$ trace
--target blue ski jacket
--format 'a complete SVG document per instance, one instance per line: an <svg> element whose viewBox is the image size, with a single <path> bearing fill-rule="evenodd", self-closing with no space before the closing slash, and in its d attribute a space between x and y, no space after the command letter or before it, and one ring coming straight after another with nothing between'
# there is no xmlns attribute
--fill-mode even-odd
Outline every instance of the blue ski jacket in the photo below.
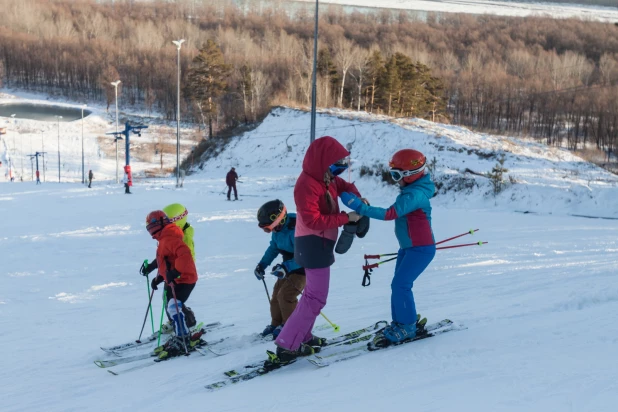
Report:
<svg viewBox="0 0 618 412"><path fill-rule="evenodd" d="M435 241L431 226L431 209L430 200L433 196L435 192L435 186L428 173L416 181L402 188L394 204L386 209L367 205L363 203L357 211L361 215L380 220L395 220L395 233L401 249L419 246L425 246L434 245Z"/></svg>
<svg viewBox="0 0 618 412"><path fill-rule="evenodd" d="M297 273L304 274L304 270L294 259L294 242L296 219L296 213L287 213L287 221L282 229L277 232L273 231L271 235L271 241L259 264L265 269L281 254L283 258L282 266L284 266L288 273Z"/></svg>

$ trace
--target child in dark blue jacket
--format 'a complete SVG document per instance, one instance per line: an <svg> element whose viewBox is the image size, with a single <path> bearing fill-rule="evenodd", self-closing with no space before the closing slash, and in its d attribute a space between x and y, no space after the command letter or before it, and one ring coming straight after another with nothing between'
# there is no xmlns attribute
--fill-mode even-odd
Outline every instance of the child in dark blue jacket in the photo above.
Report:
<svg viewBox="0 0 618 412"><path fill-rule="evenodd" d="M417 323L417 314L412 289L413 283L434 258L436 250L435 241L431 226L431 209L430 200L434 195L435 187L429 175L425 173L426 157L416 150L404 149L395 153L389 164L392 178L400 185L401 191L394 204L387 209L369 206L353 194L345 193L341 195L342 202L361 215L380 220L395 220L395 233L400 246L396 263L395 272L391 287L391 301L392 323L384 329L383 333L378 334L373 344L377 346L384 346L410 339L423 332L424 323Z"/></svg>
<svg viewBox="0 0 618 412"><path fill-rule="evenodd" d="M305 270L294 261L294 242L296 218L295 213L287 213L285 206L280 200L274 200L266 203L258 210L258 225L267 233L272 233L269 246L255 269L254 273L258 280L264 280L265 270L281 253L283 262L272 267L271 274L277 277L270 303L271 322L262 333L264 337L272 335L273 339L277 337L283 326L294 310L298 302L298 296L304 289L306 282Z"/></svg>

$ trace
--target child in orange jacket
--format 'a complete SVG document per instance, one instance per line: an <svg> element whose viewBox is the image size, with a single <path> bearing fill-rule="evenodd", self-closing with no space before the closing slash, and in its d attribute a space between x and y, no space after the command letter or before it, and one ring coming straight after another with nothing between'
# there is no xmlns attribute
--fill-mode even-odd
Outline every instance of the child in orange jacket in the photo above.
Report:
<svg viewBox="0 0 618 412"><path fill-rule="evenodd" d="M146 220L148 233L158 242L156 257L159 275L152 280L151 285L154 290L158 290L158 285L165 282L165 290L168 298L167 313L174 323L176 337L182 340L190 335L182 308L188 299L197 281L197 270L190 250L183 240L183 232L177 225L173 224L163 211L158 210L149 213Z"/></svg>

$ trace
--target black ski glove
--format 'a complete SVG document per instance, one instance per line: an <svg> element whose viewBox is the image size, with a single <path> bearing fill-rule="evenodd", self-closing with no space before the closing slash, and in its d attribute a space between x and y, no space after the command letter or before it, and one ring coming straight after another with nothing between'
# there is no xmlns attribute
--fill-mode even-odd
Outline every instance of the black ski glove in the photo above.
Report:
<svg viewBox="0 0 618 412"><path fill-rule="evenodd" d="M151 282L151 286L153 290L158 290L158 285L163 282L163 277L159 275L155 277L154 277L152 281Z"/></svg>
<svg viewBox="0 0 618 412"><path fill-rule="evenodd" d="M265 268L260 264L258 264L254 270L254 274L258 280L263 280L265 275Z"/></svg>
<svg viewBox="0 0 618 412"><path fill-rule="evenodd" d="M173 282L176 283L174 281L181 276L181 273L174 269L168 269L170 270L166 271L166 279L168 284Z"/></svg>
<svg viewBox="0 0 618 412"><path fill-rule="evenodd" d="M156 260L157 259L153 260L150 264L146 264L146 262L144 262L140 268L140 274L144 276L148 275L153 271L158 268L158 264Z"/></svg>

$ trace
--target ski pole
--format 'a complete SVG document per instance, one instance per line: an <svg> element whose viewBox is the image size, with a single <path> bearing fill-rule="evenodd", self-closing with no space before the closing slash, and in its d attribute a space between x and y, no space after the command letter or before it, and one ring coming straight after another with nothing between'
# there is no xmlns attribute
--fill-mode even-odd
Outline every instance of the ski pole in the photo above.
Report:
<svg viewBox="0 0 618 412"><path fill-rule="evenodd" d="M161 331L164 313L165 312L165 308L167 304L166 294L166 290L164 288L163 297L163 303L160 320L160 324L158 334L158 339L157 346L160 346Z"/></svg>
<svg viewBox="0 0 618 412"><path fill-rule="evenodd" d="M152 296L150 292L150 286L149 275L147 275L146 274L148 295L150 295L150 299L149 303L151 322L152 332L154 335L154 321L152 313L152 305L151 307ZM147 266L148 266L148 259L145 259L144 261L144 265ZM141 338L141 333L140 336Z"/></svg>
<svg viewBox="0 0 618 412"><path fill-rule="evenodd" d="M262 279L265 289L268 299L270 305L271 300L269 292L264 278L262 278Z"/></svg>
<svg viewBox="0 0 618 412"><path fill-rule="evenodd" d="M447 246L436 248L436 250L441 250L446 249L463 247L470 246L476 246L474 245L483 246L481 245L486 244L489 242L478 241L480 242L465 244L455 245L451 246Z"/></svg>
<svg viewBox="0 0 618 412"><path fill-rule="evenodd" d="M173 281L169 283L175 303L178 319L179 321L180 319L180 311L177 298L176 297L174 283ZM185 340L186 336L183 335L183 344L185 351L186 356L190 355L189 354ZM178 325L179 329L184 325L182 325Z"/></svg>
<svg viewBox="0 0 618 412"><path fill-rule="evenodd" d="M339 332L340 328L340 326L335 324L328 319L324 313L320 311L320 314L333 328L335 332ZM294 285L293 286L294 288L302 297L303 293Z"/></svg>
<svg viewBox="0 0 618 412"><path fill-rule="evenodd" d="M152 293L150 293L148 306L146 312L142 327L138 338L136 341L137 343L141 343L141 338L148 316L149 309L151 306L151 302L155 291L153 290L152 289Z"/></svg>
<svg viewBox="0 0 618 412"><path fill-rule="evenodd" d="M335 332L339 332L340 328L339 325L337 325L330 321L323 312L320 312L320 314L333 328Z"/></svg>
<svg viewBox="0 0 618 412"><path fill-rule="evenodd" d="M441 245L439 244L445 243L452 240L465 236L469 234L472 235L480 229L476 229L472 230L473 229L469 230L469 231L459 235L446 239L436 243L436 245Z"/></svg>

